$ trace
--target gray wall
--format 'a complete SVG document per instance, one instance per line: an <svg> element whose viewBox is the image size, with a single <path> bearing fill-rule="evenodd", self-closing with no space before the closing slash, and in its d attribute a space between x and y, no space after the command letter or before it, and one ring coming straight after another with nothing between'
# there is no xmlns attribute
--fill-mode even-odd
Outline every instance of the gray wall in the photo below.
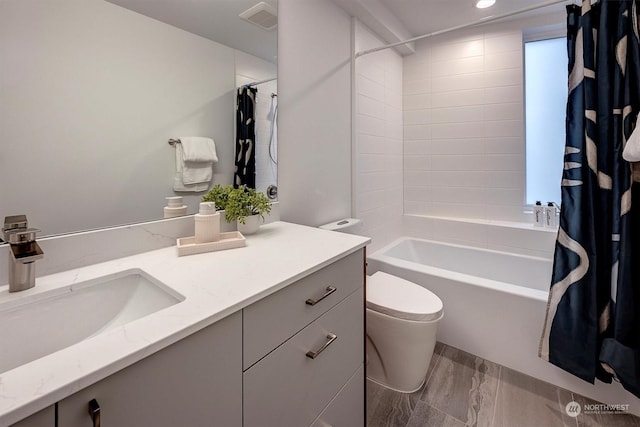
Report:
<svg viewBox="0 0 640 427"><path fill-rule="evenodd" d="M278 4L279 12L278 41L278 83L279 113L278 122L279 164L278 175L281 216L282 220L314 226L351 215L351 69L350 58L351 23L348 15L329 0L280 0Z"/></svg>
<svg viewBox="0 0 640 427"><path fill-rule="evenodd" d="M165 196L173 195L172 187L175 164L174 148L167 144L168 139L183 136L206 136L215 139L220 162L214 166L214 182L231 182L233 164L235 53L233 49L100 0L3 0L0 4L0 57L2 61L0 75L0 128L2 143L0 158L1 199L0 216L25 213L32 225L42 229L44 235L161 218ZM191 197L195 208L200 195Z"/></svg>

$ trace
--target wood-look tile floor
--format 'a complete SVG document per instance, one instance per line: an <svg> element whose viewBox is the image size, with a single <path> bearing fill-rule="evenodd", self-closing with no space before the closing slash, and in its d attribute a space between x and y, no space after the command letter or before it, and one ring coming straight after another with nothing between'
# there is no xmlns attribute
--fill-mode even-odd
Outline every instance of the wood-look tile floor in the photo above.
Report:
<svg viewBox="0 0 640 427"><path fill-rule="evenodd" d="M567 415L564 407L572 400L582 405L595 402L589 399L446 345L438 343L431 361L425 385L415 393L410 394L398 393L367 380L367 427L451 427L474 426L505 427L585 427L589 426L622 427L640 427L640 418L627 414L600 415L596 414L581 414L574 418Z"/></svg>

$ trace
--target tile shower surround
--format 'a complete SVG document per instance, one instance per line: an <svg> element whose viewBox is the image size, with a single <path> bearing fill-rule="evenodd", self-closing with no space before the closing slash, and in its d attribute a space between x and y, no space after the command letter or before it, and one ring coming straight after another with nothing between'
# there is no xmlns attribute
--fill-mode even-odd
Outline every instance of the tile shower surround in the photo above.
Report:
<svg viewBox="0 0 640 427"><path fill-rule="evenodd" d="M404 156L404 213L440 216L527 221L523 212L525 179L523 97L522 31L516 28L518 23L483 27L416 43L416 53L405 57L403 66Z"/></svg>
<svg viewBox="0 0 640 427"><path fill-rule="evenodd" d="M403 208L403 123L402 98L402 77L403 61L401 55L390 49L358 58L356 62L355 100L356 108L355 122L356 158L356 208L355 215L363 221L363 234L373 238L373 243L367 250L373 251L401 235ZM358 23L356 34L358 50L374 47L384 44L363 25Z"/></svg>
<svg viewBox="0 0 640 427"><path fill-rule="evenodd" d="M390 243L403 215L426 215L440 217L485 219L529 223L531 214L524 211L525 159L522 41L524 29L556 23L549 16L484 26L437 37L416 43L416 53L402 57L391 49L356 58L354 134L356 144L356 184L355 215L363 220L365 230L373 239L371 251ZM356 30L357 51L384 44L359 21Z"/></svg>

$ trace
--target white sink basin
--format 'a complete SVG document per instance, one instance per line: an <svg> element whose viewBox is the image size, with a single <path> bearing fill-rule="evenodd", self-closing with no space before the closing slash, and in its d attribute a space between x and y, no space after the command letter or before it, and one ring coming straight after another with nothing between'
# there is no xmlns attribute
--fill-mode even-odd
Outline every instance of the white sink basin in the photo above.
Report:
<svg viewBox="0 0 640 427"><path fill-rule="evenodd" d="M0 304L0 373L4 372L77 343L178 303L185 298L139 269L134 269L120 272L83 282L30 295Z"/></svg>

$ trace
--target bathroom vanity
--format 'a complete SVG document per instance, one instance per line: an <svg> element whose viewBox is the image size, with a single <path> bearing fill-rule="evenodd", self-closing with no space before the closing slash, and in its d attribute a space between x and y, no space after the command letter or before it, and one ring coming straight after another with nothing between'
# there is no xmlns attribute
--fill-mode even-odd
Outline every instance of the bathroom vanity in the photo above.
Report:
<svg viewBox="0 0 640 427"><path fill-rule="evenodd" d="M286 426L364 425L364 247L370 239L281 222L264 225L258 234L248 237L244 248L178 258L174 246L37 278L36 287L26 292L44 291L71 282L78 283L123 270L139 269L181 295L183 301L0 374L0 425L39 426L59 426L92 426L100 422L106 426ZM0 307L10 297L4 286L0 290Z"/></svg>

